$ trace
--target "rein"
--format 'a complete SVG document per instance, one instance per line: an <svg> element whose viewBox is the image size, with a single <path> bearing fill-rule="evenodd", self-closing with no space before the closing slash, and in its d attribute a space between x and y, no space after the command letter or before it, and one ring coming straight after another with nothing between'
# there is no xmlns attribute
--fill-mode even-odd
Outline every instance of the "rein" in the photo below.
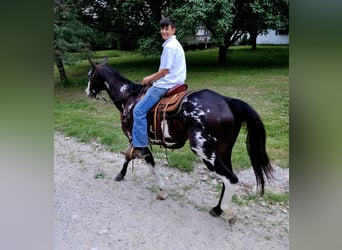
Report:
<svg viewBox="0 0 342 250"><path fill-rule="evenodd" d="M130 94L129 94L125 96L112 100L113 103L127 99L132 96L136 94L135 92ZM104 101L107 104L112 104L108 99L103 96L99 96L91 98L93 99L100 100L100 99Z"/></svg>
<svg viewBox="0 0 342 250"><path fill-rule="evenodd" d="M105 104L109 104L112 105L113 103L127 99L135 94L136 93L132 93L132 94L127 95L123 97L113 100L109 101L108 99L103 96L99 96L91 98L99 101L102 101L100 100L104 101Z"/></svg>

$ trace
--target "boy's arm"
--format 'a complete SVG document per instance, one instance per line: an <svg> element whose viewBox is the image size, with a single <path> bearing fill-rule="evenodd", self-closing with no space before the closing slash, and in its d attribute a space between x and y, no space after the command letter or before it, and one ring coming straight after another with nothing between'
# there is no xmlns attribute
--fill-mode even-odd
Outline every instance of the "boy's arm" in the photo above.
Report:
<svg viewBox="0 0 342 250"><path fill-rule="evenodd" d="M169 69L160 69L159 71L155 73L148 76L144 77L142 83L140 84L144 85L148 85L151 84L162 77L163 77L169 73Z"/></svg>

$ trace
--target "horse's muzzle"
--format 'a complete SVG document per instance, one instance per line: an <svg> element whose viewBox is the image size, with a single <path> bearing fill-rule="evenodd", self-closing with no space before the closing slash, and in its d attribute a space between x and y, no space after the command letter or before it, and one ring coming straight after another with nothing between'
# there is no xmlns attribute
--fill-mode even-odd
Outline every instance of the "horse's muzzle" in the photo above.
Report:
<svg viewBox="0 0 342 250"><path fill-rule="evenodd" d="M92 91L91 91L88 96L92 99L98 99L96 97L97 93Z"/></svg>
<svg viewBox="0 0 342 250"><path fill-rule="evenodd" d="M96 99L97 92L96 94L96 92L92 90L93 91L89 91L88 89L85 91L87 96L92 99Z"/></svg>

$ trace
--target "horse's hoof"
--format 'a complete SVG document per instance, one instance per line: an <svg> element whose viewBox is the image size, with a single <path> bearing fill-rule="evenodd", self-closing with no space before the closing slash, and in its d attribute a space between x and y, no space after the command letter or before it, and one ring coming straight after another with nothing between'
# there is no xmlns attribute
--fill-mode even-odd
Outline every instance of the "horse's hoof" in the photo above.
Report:
<svg viewBox="0 0 342 250"><path fill-rule="evenodd" d="M212 208L209 212L210 215L214 217L217 217L221 215L222 213L222 211L215 211L215 208Z"/></svg>
<svg viewBox="0 0 342 250"><path fill-rule="evenodd" d="M115 177L115 181L121 181L125 178L120 174L119 174Z"/></svg>
<svg viewBox="0 0 342 250"><path fill-rule="evenodd" d="M162 191L162 190L158 193L157 198L157 200L163 200L167 199L168 195L166 191Z"/></svg>
<svg viewBox="0 0 342 250"><path fill-rule="evenodd" d="M235 215L234 217L228 220L228 222L232 227L233 223L234 225L236 221L237 220Z"/></svg>
<svg viewBox="0 0 342 250"><path fill-rule="evenodd" d="M236 216L232 210L227 210L229 211L225 211L222 215L223 218L231 225L235 224L236 220Z"/></svg>

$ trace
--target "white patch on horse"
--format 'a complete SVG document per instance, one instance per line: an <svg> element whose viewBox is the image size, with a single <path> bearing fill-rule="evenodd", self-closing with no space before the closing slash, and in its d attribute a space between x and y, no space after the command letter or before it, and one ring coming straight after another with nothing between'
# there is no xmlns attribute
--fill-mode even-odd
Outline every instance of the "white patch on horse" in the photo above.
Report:
<svg viewBox="0 0 342 250"><path fill-rule="evenodd" d="M135 103L131 103L128 107L128 110L132 110L132 108L134 104Z"/></svg>
<svg viewBox="0 0 342 250"><path fill-rule="evenodd" d="M194 119L199 123L202 124L202 119L205 115L205 113L201 110L197 109L195 113L195 111L191 113L194 113L192 114Z"/></svg>
<svg viewBox="0 0 342 250"><path fill-rule="evenodd" d="M231 206L231 199L235 192L236 186L236 184L232 184L225 176L219 175L217 173L217 175L223 182L225 186L225 190L222 198L221 205L221 209L226 212L228 213L228 215L233 214L233 212Z"/></svg>
<svg viewBox="0 0 342 250"><path fill-rule="evenodd" d="M121 85L120 92L121 94L126 93L128 85L123 85L122 87Z"/></svg>
<svg viewBox="0 0 342 250"><path fill-rule="evenodd" d="M104 83L109 91L110 87L108 83L108 82L105 81Z"/></svg>
<svg viewBox="0 0 342 250"><path fill-rule="evenodd" d="M172 138L169 132L169 129L167 120L162 120L161 123L161 128L163 132L164 138L167 139L165 138L170 138L170 139Z"/></svg>
<svg viewBox="0 0 342 250"><path fill-rule="evenodd" d="M202 124L202 119L205 115L206 113L203 112L203 111L199 109L196 109L190 112L184 112L184 115L191 118L192 119L193 119L199 124L197 125L201 125L201 128L204 129L203 122Z"/></svg>
<svg viewBox="0 0 342 250"><path fill-rule="evenodd" d="M197 132L195 136L196 147L191 147L191 148L200 158L205 160L209 162L213 165L214 165L215 159L216 158L214 153L212 153L210 157L206 157L208 156L205 154L203 146L206 141L207 141L201 134L201 132Z"/></svg>
<svg viewBox="0 0 342 250"><path fill-rule="evenodd" d="M201 109L202 107L203 106L199 103L191 101L189 101L194 107L193 111L192 111L188 113L187 112L184 114L192 118L198 122L200 124L202 124L202 121L203 117L207 114ZM207 112L208 114L208 111ZM202 126L203 128L203 125Z"/></svg>
<svg viewBox="0 0 342 250"><path fill-rule="evenodd" d="M89 96L90 96L90 81L88 81L88 85L85 91L86 95Z"/></svg>
<svg viewBox="0 0 342 250"><path fill-rule="evenodd" d="M164 136L165 139L168 138L172 139L171 135L169 133L169 129L167 125L167 123L165 123L165 127ZM153 144L155 144L157 145L162 143L162 140L160 139L155 139L154 135L153 138L149 137L149 141ZM172 146L178 143L176 142L166 142L165 140L165 143L166 145L171 147ZM156 132L153 130L153 126L151 125L150 124L149 129L150 133L153 134ZM163 126L164 125L160 125L162 126L161 128L163 128ZM163 121L162 120L161 124L163 123Z"/></svg>

